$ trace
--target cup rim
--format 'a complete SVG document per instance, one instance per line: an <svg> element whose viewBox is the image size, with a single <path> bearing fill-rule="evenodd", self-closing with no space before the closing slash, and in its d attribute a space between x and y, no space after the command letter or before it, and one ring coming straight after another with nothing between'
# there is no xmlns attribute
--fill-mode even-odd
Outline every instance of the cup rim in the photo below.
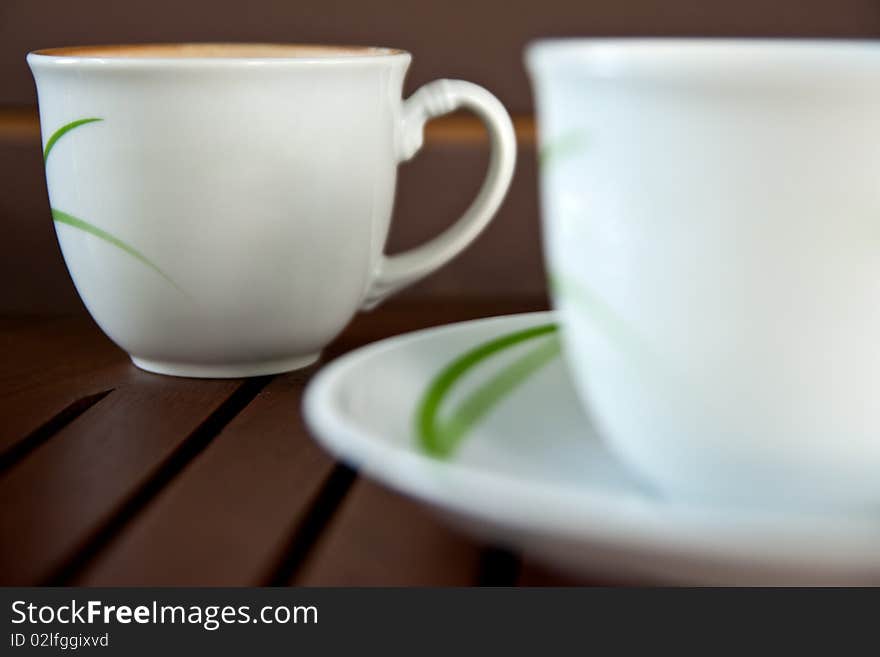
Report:
<svg viewBox="0 0 880 657"><path fill-rule="evenodd" d="M252 66L286 67L308 65L372 64L411 60L410 53L402 49L383 47L312 43L229 42L150 42L152 43L104 44L57 47L32 50L27 55L27 63L32 66L68 66L106 68L146 68L189 67L206 68ZM114 50L130 49L134 51L157 50L168 50L172 48L197 49L214 49L227 48L238 49L242 54L230 55L200 55L112 54ZM301 51L305 54L287 56L259 54L259 49L280 51L286 49ZM255 54L244 54L245 50L253 50Z"/></svg>
<svg viewBox="0 0 880 657"><path fill-rule="evenodd" d="M717 76L726 73L745 73L756 76L774 75L787 72L820 74L826 72L853 74L880 74L880 40L855 39L658 37L564 38L538 39L526 45L524 63L531 74L562 70L574 70L597 77L643 76L647 77L673 74Z"/></svg>

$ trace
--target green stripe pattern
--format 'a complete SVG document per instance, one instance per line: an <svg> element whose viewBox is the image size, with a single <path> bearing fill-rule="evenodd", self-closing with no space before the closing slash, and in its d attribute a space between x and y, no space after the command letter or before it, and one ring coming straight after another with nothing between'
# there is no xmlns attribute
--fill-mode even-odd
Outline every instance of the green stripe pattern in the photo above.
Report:
<svg viewBox="0 0 880 657"><path fill-rule="evenodd" d="M541 145L538 157L539 165L542 169L546 169L557 162L582 151L586 148L587 142L585 133L579 130L572 130L546 142Z"/></svg>
<svg viewBox="0 0 880 657"><path fill-rule="evenodd" d="M101 121L104 119L92 117L90 118L85 118L73 121L64 125L53 133L47 142L44 151L44 165L48 160L49 154L59 139L72 130L84 125L95 122Z"/></svg>
<svg viewBox="0 0 880 657"><path fill-rule="evenodd" d="M660 361L655 351L645 336L623 318L597 293L589 287L557 271L550 274L549 283L552 290L558 299L563 299L579 314L589 319L595 329L599 331L609 342L613 344L634 363L639 363L642 368L649 364L659 367ZM557 302L556 309L560 308Z"/></svg>
<svg viewBox="0 0 880 657"><path fill-rule="evenodd" d="M189 296L176 282L136 248L114 235L84 220L52 207L51 211L54 222L74 227L102 240L124 251L157 273L185 296ZM47 163L49 155L59 140L73 130L85 125L104 120L96 117L89 117L69 122L54 132L47 142L44 151L44 164Z"/></svg>
<svg viewBox="0 0 880 657"><path fill-rule="evenodd" d="M103 240L121 249L155 271L173 286L183 293L183 290L164 272L156 265L140 252L129 244L107 232L83 220L66 213L53 208L51 210L53 219L55 222L64 224L75 227Z"/></svg>
<svg viewBox="0 0 880 657"><path fill-rule="evenodd" d="M502 336L480 345L463 354L448 365L431 381L417 408L416 429L420 445L427 453L437 458L449 458L469 431L499 403L534 373L560 353L557 324L546 324ZM444 420L439 417L444 402L456 385L480 363L516 345L543 337L540 344L507 365L469 395Z"/></svg>

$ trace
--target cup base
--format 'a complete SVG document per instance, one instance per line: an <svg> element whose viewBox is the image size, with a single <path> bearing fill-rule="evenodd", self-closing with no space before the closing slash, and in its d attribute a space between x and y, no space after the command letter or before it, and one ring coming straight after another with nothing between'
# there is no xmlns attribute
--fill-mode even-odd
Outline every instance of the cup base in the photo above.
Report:
<svg viewBox="0 0 880 657"><path fill-rule="evenodd" d="M230 364L206 364L159 361L131 356L133 364L143 370L153 373L172 376L196 378L238 378L277 374L304 368L316 362L320 356L320 352L314 354L289 358Z"/></svg>

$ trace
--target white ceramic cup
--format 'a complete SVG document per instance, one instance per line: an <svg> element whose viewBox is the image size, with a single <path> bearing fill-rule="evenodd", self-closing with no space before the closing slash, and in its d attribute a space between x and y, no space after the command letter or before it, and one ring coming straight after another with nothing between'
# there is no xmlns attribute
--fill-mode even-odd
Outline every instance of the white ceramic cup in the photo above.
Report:
<svg viewBox="0 0 880 657"><path fill-rule="evenodd" d="M27 57L37 85L49 194L60 246L78 292L98 325L144 369L165 374L206 377L236 377L282 372L310 364L359 308L368 308L449 261L477 236L497 210L510 183L515 160L515 138L509 117L497 99L480 87L464 81L440 80L427 84L405 101L401 99L403 80L412 56L404 51L374 48L244 44L168 44L160 45L67 48L32 52ZM458 222L427 244L391 258L382 255L393 203L397 165L420 150L427 120L460 108L472 110L485 122L492 143L489 170L478 196Z"/></svg>
<svg viewBox="0 0 880 657"><path fill-rule="evenodd" d="M542 149L541 187L546 254L562 323L565 353L582 397L611 447L633 468L661 490L679 496L761 504L878 505L880 499L880 43L743 40L582 40L540 41L529 48L526 59L536 94Z"/></svg>

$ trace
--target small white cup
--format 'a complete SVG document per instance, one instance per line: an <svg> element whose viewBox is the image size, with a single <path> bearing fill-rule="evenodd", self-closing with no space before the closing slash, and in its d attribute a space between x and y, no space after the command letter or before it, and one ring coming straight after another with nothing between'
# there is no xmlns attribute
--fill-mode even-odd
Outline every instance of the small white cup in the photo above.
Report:
<svg viewBox="0 0 880 657"><path fill-rule="evenodd" d="M880 43L746 40L545 40L530 47L526 57L537 100L542 149L541 186L546 254L562 323L565 353L583 400L609 443L626 463L663 491L679 496L761 504L876 505L880 498Z"/></svg>
<svg viewBox="0 0 880 657"><path fill-rule="evenodd" d="M465 81L439 80L424 86L404 102L400 95L411 55L391 49L249 44L166 44L162 45L66 48L31 52L27 58L37 84L49 194L61 249L77 290L95 321L141 368L159 373L204 377L237 377L282 372L310 364L359 308L368 308L449 261L477 236L497 210L510 183L515 160L515 138L507 112L489 92ZM426 120L460 108L472 109L487 125L492 149L488 174L476 200L456 224L423 246L390 258L382 255L392 209L397 165L420 150Z"/></svg>

